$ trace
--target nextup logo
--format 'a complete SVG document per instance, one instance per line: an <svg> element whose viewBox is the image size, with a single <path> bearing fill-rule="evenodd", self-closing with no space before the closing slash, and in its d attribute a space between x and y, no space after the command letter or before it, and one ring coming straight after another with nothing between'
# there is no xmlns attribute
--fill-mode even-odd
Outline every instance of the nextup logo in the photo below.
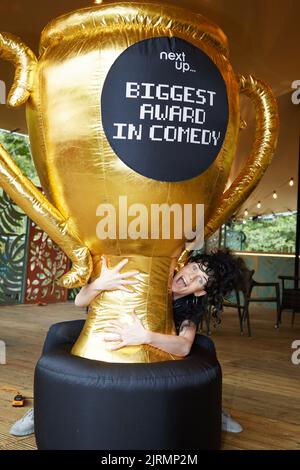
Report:
<svg viewBox="0 0 300 470"><path fill-rule="evenodd" d="M164 51L160 53L160 60L165 60L174 61L175 69L176 69L183 72L183 73L190 72L195 72L197 71L193 69L192 70L190 65L187 61L185 52L178 53L176 52L166 52Z"/></svg>

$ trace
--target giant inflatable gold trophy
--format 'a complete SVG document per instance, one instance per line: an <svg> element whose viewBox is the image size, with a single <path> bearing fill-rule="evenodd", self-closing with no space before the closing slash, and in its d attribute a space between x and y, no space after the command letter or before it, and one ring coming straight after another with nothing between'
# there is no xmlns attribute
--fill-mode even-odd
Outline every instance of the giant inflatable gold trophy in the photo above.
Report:
<svg viewBox="0 0 300 470"><path fill-rule="evenodd" d="M133 293L118 291L102 292L91 304L84 328L72 351L73 355L110 362L153 362L172 359L171 355L145 345L123 348L117 351L108 351L103 340L103 328L108 320L119 318L126 320L134 309L146 328L163 333L174 333L169 286L174 268L185 247L185 235L165 237L159 232L151 233L148 222L153 205L179 206L205 204L205 236L212 234L238 207L256 186L270 162L277 141L278 123L276 102L270 89L266 84L249 75L237 77L229 61L227 39L221 29L199 14L169 5L124 2L104 5L73 12L52 21L42 32L39 60L19 38L4 32L0 34L0 56L16 66L15 80L8 98L9 106L16 107L26 103L27 120L33 158L44 192L40 192L22 173L4 148L0 147L0 184L16 203L62 248L72 261L72 269L59 281L67 288L81 287L100 273L102 254L112 267L125 257L129 259L126 270L139 270L139 284ZM244 168L230 187L225 191L236 148L240 124L239 103L240 92L249 97L256 109L256 134L251 152ZM135 226L133 232L140 235L129 236L131 221Z"/></svg>

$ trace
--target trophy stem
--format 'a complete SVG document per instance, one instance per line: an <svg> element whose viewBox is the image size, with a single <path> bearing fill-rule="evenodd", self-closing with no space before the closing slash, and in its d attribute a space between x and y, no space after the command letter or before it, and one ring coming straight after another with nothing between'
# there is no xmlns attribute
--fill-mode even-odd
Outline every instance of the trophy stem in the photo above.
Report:
<svg viewBox="0 0 300 470"><path fill-rule="evenodd" d="M170 287L177 258L161 257L150 257L131 255L118 256L104 255L111 268L126 257L129 261L126 265L126 271L138 270L140 273L137 277L139 281L131 294L120 290L114 291L103 291L92 301L89 307L88 316L82 331L72 350L72 354L85 358L108 362L139 363L158 362L180 358L148 345L127 346L115 351L109 351L104 340L104 330L110 321L118 320L130 323L130 314L134 311L147 329L167 334L176 334L173 319L171 291ZM100 270L99 260L94 259L95 270L94 277Z"/></svg>

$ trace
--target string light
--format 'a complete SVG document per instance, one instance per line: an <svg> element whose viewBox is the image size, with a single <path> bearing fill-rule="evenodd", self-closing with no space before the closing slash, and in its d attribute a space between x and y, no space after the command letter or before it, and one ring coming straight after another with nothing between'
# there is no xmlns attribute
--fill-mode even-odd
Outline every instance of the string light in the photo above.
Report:
<svg viewBox="0 0 300 470"><path fill-rule="evenodd" d="M94 0L94 3L97 4L101 4L103 0Z"/></svg>
<svg viewBox="0 0 300 470"><path fill-rule="evenodd" d="M280 189L286 185L287 184L289 184L290 187L293 187L295 183L294 178L292 177L287 181L286 181L281 185L280 185L278 189ZM273 192L268 194L264 197L264 200L271 196L271 193L274 200L278 199L278 195L276 190L273 190ZM258 201L258 202L256 205L257 209L261 209L262 205L261 201ZM248 214L248 209L245 209L244 212L244 216L247 216ZM253 207L252 205L250 208L251 211L251 207Z"/></svg>

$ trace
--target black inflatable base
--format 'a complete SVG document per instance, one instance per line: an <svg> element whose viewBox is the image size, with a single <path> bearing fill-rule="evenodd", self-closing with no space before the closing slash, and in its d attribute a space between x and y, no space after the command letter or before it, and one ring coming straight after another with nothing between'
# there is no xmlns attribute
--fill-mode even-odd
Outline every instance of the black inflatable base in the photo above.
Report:
<svg viewBox="0 0 300 470"><path fill-rule="evenodd" d="M221 370L215 354L208 348L202 345L201 336L198 337L189 356L183 360L146 364L119 364L94 361L72 356L70 350L82 328L84 321L72 321L53 325L48 333L42 356L38 362L35 372L35 424L37 447L42 450L188 450L219 449L221 440ZM206 344L211 340L203 337Z"/></svg>

